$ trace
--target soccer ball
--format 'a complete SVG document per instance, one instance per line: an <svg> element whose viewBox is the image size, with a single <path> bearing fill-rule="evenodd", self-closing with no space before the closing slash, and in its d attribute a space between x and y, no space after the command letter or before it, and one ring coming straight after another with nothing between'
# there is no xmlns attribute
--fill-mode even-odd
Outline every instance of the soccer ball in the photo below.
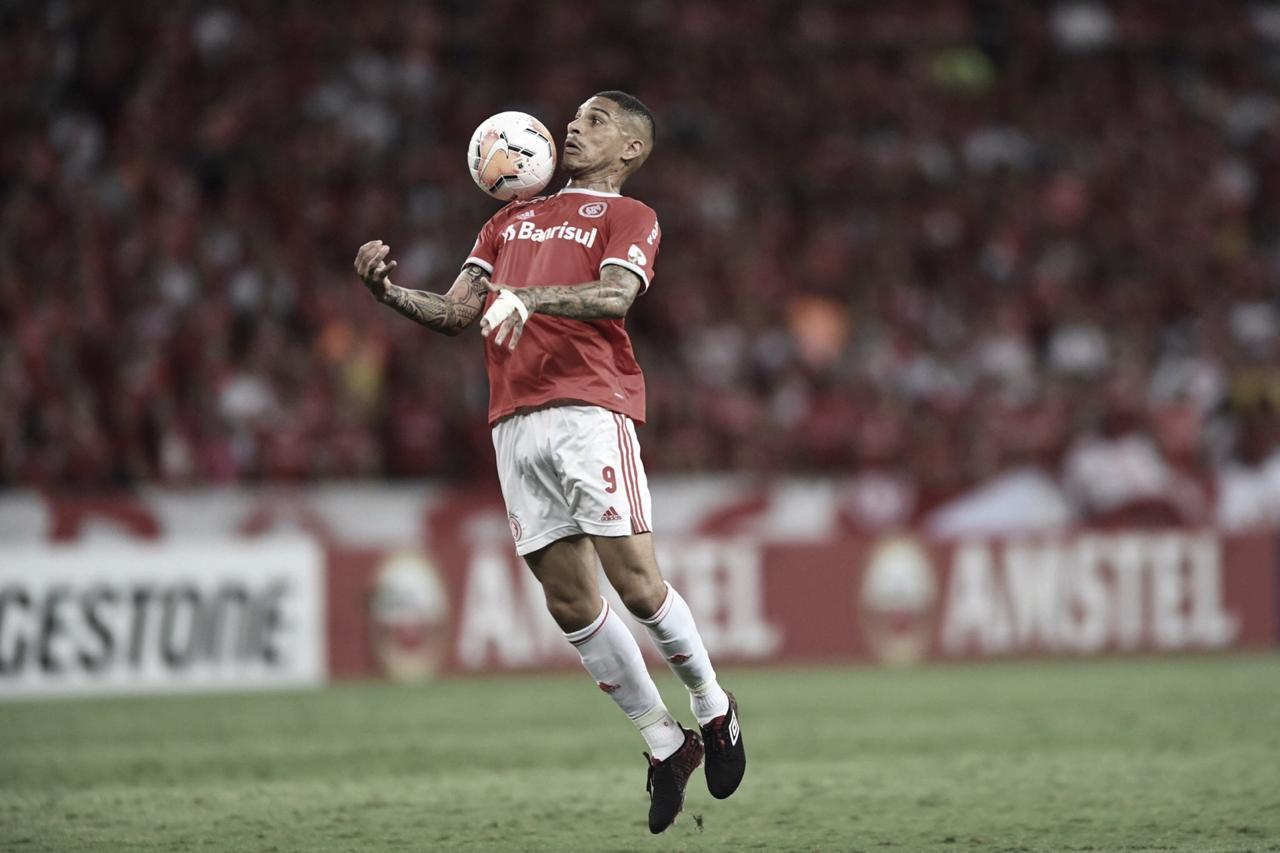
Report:
<svg viewBox="0 0 1280 853"><path fill-rule="evenodd" d="M468 150L468 166L475 183L490 196L503 201L531 198L543 190L550 181L555 170L557 157L555 144L547 128L533 116L517 111L497 113L481 123L472 136Z"/></svg>

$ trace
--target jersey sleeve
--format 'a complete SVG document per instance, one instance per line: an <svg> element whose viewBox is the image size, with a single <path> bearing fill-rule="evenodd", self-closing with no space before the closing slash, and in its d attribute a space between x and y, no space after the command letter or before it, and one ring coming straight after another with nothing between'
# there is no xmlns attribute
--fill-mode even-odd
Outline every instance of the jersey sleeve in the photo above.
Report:
<svg viewBox="0 0 1280 853"><path fill-rule="evenodd" d="M607 265L617 265L636 273L643 281L642 293L647 289L652 279L661 238L661 232L655 212L643 204L629 205L617 214L609 224L609 237L600 266L601 271Z"/></svg>
<svg viewBox="0 0 1280 853"><path fill-rule="evenodd" d="M488 220L479 232L474 245L463 265L474 264L482 268L492 277L498 252L498 243L497 238L500 233L498 223L506 209L505 207Z"/></svg>

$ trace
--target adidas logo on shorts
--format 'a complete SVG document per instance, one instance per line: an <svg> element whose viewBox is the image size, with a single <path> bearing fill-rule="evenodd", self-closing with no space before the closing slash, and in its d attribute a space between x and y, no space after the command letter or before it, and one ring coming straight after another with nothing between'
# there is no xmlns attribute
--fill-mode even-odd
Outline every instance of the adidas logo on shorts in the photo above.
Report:
<svg viewBox="0 0 1280 853"><path fill-rule="evenodd" d="M621 521L622 517L612 505L602 515L600 521L603 522L608 522Z"/></svg>

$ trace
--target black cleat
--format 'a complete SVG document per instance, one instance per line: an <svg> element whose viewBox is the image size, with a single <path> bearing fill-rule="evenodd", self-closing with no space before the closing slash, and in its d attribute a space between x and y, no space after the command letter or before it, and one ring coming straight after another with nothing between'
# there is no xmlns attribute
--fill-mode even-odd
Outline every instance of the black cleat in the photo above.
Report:
<svg viewBox="0 0 1280 853"><path fill-rule="evenodd" d="M719 799L727 798L737 790L745 773L746 761L745 750L741 734L737 703L733 694L726 691L729 703L728 711L700 728L705 745L706 764L705 772L708 789L712 796Z"/></svg>
<svg viewBox="0 0 1280 853"><path fill-rule="evenodd" d="M649 818L649 827L652 834L662 833L673 823L683 807L687 781L702 762L704 751L702 740L697 732L681 727L686 739L680 749L664 760L659 761L644 753L649 765L646 787L651 799Z"/></svg>

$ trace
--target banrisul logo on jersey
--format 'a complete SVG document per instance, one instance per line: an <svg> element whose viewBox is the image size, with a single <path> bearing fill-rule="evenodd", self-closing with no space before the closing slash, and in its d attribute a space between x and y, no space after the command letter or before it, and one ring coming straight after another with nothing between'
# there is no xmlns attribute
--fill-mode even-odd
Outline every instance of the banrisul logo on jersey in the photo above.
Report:
<svg viewBox="0 0 1280 853"><path fill-rule="evenodd" d="M504 241L520 240L529 240L533 242L542 242L554 239L573 241L589 248L593 246L598 234L598 229L593 227L590 231L572 226L566 221L559 225L544 229L535 227L532 222L525 221L520 223L518 228L514 225L509 225L503 230L502 235Z"/></svg>

